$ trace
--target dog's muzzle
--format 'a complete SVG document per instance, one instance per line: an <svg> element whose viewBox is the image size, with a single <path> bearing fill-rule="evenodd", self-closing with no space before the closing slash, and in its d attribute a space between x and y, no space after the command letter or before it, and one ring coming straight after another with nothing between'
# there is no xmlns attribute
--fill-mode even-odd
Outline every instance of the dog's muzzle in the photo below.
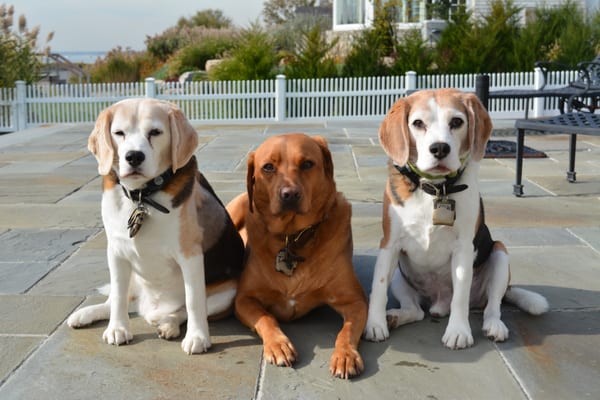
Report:
<svg viewBox="0 0 600 400"><path fill-rule="evenodd" d="M429 150L434 157L439 160L443 159L444 158L450 153L451 149L449 145L447 143L443 142L436 142L432 144L431 144L429 148Z"/></svg>

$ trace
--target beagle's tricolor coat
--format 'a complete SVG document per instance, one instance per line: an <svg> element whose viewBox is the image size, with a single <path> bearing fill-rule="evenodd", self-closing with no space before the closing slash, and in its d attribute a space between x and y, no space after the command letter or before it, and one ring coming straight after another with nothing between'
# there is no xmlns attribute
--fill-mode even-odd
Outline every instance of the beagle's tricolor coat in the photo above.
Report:
<svg viewBox="0 0 600 400"><path fill-rule="evenodd" d="M77 309L68 319L68 325L77 329L98 320L110 319L102 338L108 343L118 345L132 341L128 311L129 300L134 299L139 313L150 324L157 326L159 336L166 339L177 338L180 333L180 324L187 320L187 332L181 346L187 354L205 352L211 346L207 318L231 313L243 259L243 243L223 205L198 169L194 154L198 141L196 132L178 108L173 104L152 99L128 99L115 104L101 113L89 138L89 149L97 158L99 172L103 177L102 216L107 238L107 254L110 277L110 292L106 303Z"/></svg>
<svg viewBox="0 0 600 400"><path fill-rule="evenodd" d="M422 304L428 304L431 316L450 316L442 341L445 346L456 349L470 346L474 343L468 317L470 307L484 307L483 331L491 340L502 341L508 337L508 330L501 320L501 303L503 298L535 316L548 310L547 300L539 294L509 286L509 263L507 251L501 242L493 241L484 220L484 211L478 188L478 172L492 128L490 117L475 95L450 89L421 91L399 100L394 104L380 127L379 136L382 147L390 158L388 179L384 196L383 215L383 237L375 267L367 322L364 335L367 340L380 341L389 338L388 329L425 318ZM387 291L393 276L390 288L402 307L386 311Z"/></svg>

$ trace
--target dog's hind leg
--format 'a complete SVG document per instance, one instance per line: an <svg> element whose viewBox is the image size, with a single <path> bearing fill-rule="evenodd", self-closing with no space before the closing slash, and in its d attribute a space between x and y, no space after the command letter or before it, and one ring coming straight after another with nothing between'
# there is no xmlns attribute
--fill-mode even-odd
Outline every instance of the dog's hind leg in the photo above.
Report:
<svg viewBox="0 0 600 400"><path fill-rule="evenodd" d="M157 324L158 337L168 340L176 338L180 336L180 325L187 320L187 313L185 307L183 307L178 310L172 313L167 314L160 319Z"/></svg>
<svg viewBox="0 0 600 400"><path fill-rule="evenodd" d="M507 339L509 335L508 329L501 320L501 303L508 286L509 278L509 261L507 252L502 242L496 241L494 244L493 250L485 264L487 279L485 290L487 298L487 304L484 310L483 319L483 333L490 339L496 341L503 341Z"/></svg>
<svg viewBox="0 0 600 400"><path fill-rule="evenodd" d="M78 328L86 326L91 324L96 321L109 319L110 315L110 298L103 303L96 305L87 306L80 309L71 314L68 319L67 322L68 325L73 328Z"/></svg>
<svg viewBox="0 0 600 400"><path fill-rule="evenodd" d="M401 308L388 310L386 314L388 326L390 328L395 328L402 325L422 320L425 314L419 303L420 303L420 296L410 284L406 280L397 268L392 278L391 291L395 298L400 302Z"/></svg>

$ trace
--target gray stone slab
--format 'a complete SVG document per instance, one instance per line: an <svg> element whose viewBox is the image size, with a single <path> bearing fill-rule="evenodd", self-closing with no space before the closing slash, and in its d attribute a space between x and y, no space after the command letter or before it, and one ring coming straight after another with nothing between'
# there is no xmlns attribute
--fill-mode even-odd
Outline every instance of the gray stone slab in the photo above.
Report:
<svg viewBox="0 0 600 400"><path fill-rule="evenodd" d="M138 316L131 319L134 338L129 345L111 346L104 343L101 337L107 322L98 323L87 329L74 330L63 324L0 388L0 399L97 399L101 397L116 399L156 399L195 398L228 399L253 398L256 378L259 374L261 347L257 339L244 327L232 318L209 324L213 346L208 353L189 356L182 351L180 340L166 341L158 338L154 329Z"/></svg>
<svg viewBox="0 0 600 400"><path fill-rule="evenodd" d="M568 230L582 241L593 248L600 253L600 227L590 227L572 228Z"/></svg>
<svg viewBox="0 0 600 400"><path fill-rule="evenodd" d="M533 319L522 313L509 314L504 319L512 334L511 340L498 344L498 348L530 398L535 399L600 399L600 312L596 310L570 312L555 312Z"/></svg>
<svg viewBox="0 0 600 400"><path fill-rule="evenodd" d="M80 244L86 241L88 237L95 233L93 230L83 229L59 230L23 230L15 229L0 235L0 261L0 293L21 293L26 291L79 248Z"/></svg>
<svg viewBox="0 0 600 400"><path fill-rule="evenodd" d="M0 295L0 333L2 336L7 335L48 335L54 331L75 308L82 301L82 297L70 296L43 296L21 295Z"/></svg>
<svg viewBox="0 0 600 400"><path fill-rule="evenodd" d="M9 201L14 204L0 204L0 228L25 229L38 229L46 228L50 229L61 228L77 229L86 228L98 228L102 226L100 204L63 204L59 205L49 204L19 204L14 197ZM2 202L0 195L0 203Z"/></svg>
<svg viewBox="0 0 600 400"><path fill-rule="evenodd" d="M552 309L567 309L596 308L600 307L600 281L597 277L598 271L598 253L586 246L550 246L546 247L531 247L509 248L511 268L511 284L528 287L546 296Z"/></svg>
<svg viewBox="0 0 600 400"><path fill-rule="evenodd" d="M598 226L598 219L591 217L600 215L600 202L594 201L588 197L582 196L550 197L530 197L526 190L526 194L524 198L508 197L485 197L486 221L491 228L512 227L589 227Z"/></svg>
<svg viewBox="0 0 600 400"><path fill-rule="evenodd" d="M502 241L507 247L538 246L566 246L570 245L575 246L583 244L577 237L570 233L568 229L564 228L497 228L499 229L490 228L491 232L494 239Z"/></svg>
<svg viewBox="0 0 600 400"><path fill-rule="evenodd" d="M4 382L13 371L20 366L24 359L26 359L31 352L40 345L40 343L46 338L43 336L0 336L0 385Z"/></svg>
<svg viewBox="0 0 600 400"><path fill-rule="evenodd" d="M331 377L329 373L329 359L333 350L335 339L342 322L335 312L325 308L316 310L303 319L282 325L282 329L290 338L299 352L299 359L293 368L276 367L271 365L265 366L260 384L259 399L358 399L375 397L379 399L455 398L518 399L525 396L492 343L483 337L480 330L481 318L475 315L472 320L476 343L473 348L459 351L444 349L441 342L446 320L439 321L427 320L393 330L389 340L381 343L361 342L359 350L365 364L365 372L350 382Z"/></svg>

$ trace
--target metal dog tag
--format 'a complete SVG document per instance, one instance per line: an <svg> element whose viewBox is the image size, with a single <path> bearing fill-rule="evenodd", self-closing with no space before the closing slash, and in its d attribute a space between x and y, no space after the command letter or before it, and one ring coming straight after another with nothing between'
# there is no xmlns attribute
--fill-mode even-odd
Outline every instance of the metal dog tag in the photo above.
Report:
<svg viewBox="0 0 600 400"><path fill-rule="evenodd" d="M279 272L281 272L288 276L292 276L293 272L297 265L297 261L293 259L287 248L282 248L278 253L276 257L276 262L275 269Z"/></svg>
<svg viewBox="0 0 600 400"><path fill-rule="evenodd" d="M433 221L433 225L440 225L453 226L455 219L456 215L455 210L455 201L451 199L445 198L437 198L434 200Z"/></svg>
<svg viewBox="0 0 600 400"><path fill-rule="evenodd" d="M137 234L143 222L145 217L149 214L148 208L141 203L139 203L130 216L128 222L127 227L129 231L129 237L132 238Z"/></svg>

